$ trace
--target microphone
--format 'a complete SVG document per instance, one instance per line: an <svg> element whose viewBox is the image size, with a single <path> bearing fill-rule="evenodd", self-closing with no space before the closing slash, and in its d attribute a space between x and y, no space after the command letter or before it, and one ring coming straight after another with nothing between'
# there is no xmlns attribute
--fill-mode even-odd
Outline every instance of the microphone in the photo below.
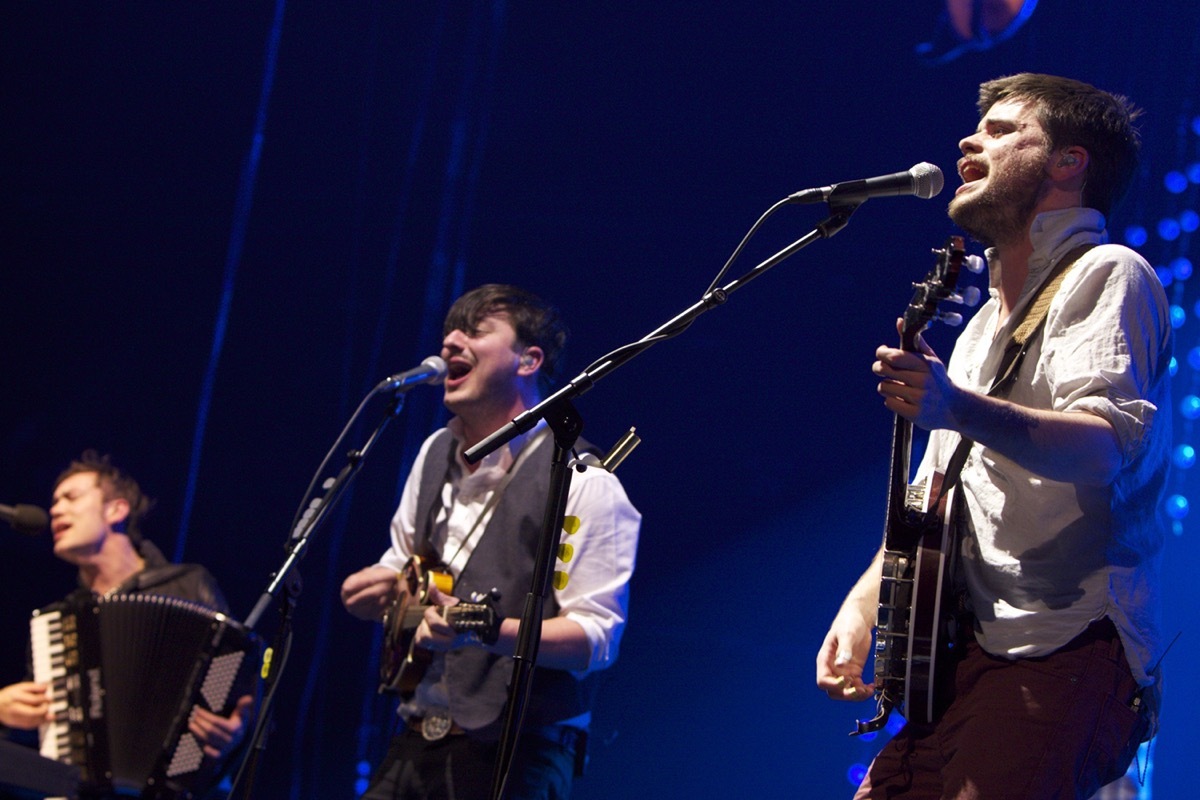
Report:
<svg viewBox="0 0 1200 800"><path fill-rule="evenodd" d="M18 504L14 506L0 505L0 519L7 523L17 532L28 535L37 535L47 528L49 523L49 517L46 511L39 507L26 504Z"/></svg>
<svg viewBox="0 0 1200 800"><path fill-rule="evenodd" d="M392 391L405 392L417 385L424 384L437 384L442 382L446 376L448 371L447 365L441 357L436 355L426 358L418 367L390 376L379 383L375 390L377 392Z"/></svg>
<svg viewBox="0 0 1200 800"><path fill-rule="evenodd" d="M943 172L936 166L925 161L915 165L907 171L808 189L789 195L787 201L797 203L837 202L848 203L861 203L873 197L915 195L922 199L929 199L940 193L944 185Z"/></svg>

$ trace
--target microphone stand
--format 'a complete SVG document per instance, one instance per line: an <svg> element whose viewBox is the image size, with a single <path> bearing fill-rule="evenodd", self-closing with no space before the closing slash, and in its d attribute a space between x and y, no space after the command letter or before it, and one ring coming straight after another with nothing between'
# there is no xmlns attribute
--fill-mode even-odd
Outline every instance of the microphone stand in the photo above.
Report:
<svg viewBox="0 0 1200 800"><path fill-rule="evenodd" d="M614 351L589 367L557 391L464 452L467 463L476 463L489 453L531 428L543 417L555 436L550 488L544 513L531 587L524 606L514 653L514 669L493 777L493 800L501 800L527 705L540 639L544 601L550 590L553 560L563 523L571 476L568 459L583 426L583 421L570 401L586 392L599 380L656 343L682 333L700 314L725 303L733 292L818 239L832 237L844 227L861 202L830 203L830 215L805 236L766 259L744 275L721 287L709 291L696 303L638 341Z"/></svg>
<svg viewBox="0 0 1200 800"><path fill-rule="evenodd" d="M294 528L286 546L286 557L280 568L271 575L271 580L243 625L251 632L273 601L279 597L279 625L262 666L263 702L258 714L254 732L248 745L247 755L234 782L235 789L245 780L243 797L250 800L258 763L266 748L266 734L269 728L274 696L291 648L292 620L302 583L297 567L307 550L311 536L327 519L329 511L335 506L360 470L366 457L390 421L398 416L403 407L405 392L413 386L407 386L396 391L383 416L362 447L347 453L348 462L334 478L325 484L326 490L323 496L312 500ZM372 395L379 390L377 386L365 399L333 446L336 447Z"/></svg>
<svg viewBox="0 0 1200 800"><path fill-rule="evenodd" d="M493 774L493 797L500 799L516 747L517 739L528 703L533 672L540 643L545 598L551 590L551 581L558 540L557 532L561 530L571 478L569 460L583 426L582 419L570 401L564 399L545 408L545 419L554 436L554 442L549 490L536 555L530 591L526 598L514 651L514 665L502 733Z"/></svg>

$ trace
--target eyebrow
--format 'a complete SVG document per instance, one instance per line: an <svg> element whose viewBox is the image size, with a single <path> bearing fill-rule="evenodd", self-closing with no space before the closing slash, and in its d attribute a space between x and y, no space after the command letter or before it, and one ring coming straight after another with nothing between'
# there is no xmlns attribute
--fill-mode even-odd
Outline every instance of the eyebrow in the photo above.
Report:
<svg viewBox="0 0 1200 800"><path fill-rule="evenodd" d="M979 124L977 125L976 132L980 132L984 131L991 126L1001 126L1010 127L1018 130L1025 127L1029 124L1027 121L1022 122L1018 120L1016 116L1008 115L1002 115L994 116L990 114L980 120Z"/></svg>

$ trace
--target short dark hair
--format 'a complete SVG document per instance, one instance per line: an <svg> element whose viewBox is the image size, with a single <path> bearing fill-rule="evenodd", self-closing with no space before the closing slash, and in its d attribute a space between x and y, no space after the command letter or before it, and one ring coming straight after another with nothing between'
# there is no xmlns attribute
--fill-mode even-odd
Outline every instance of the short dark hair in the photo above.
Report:
<svg viewBox="0 0 1200 800"><path fill-rule="evenodd" d="M456 300L447 313L443 328L443 337L456 329L472 334L484 318L495 313L505 313L516 334L518 345L535 346L542 350L544 359L538 375L540 389L544 394L548 391L560 367L568 332L557 309L532 293L513 285L501 284L485 284L464 294Z"/></svg>
<svg viewBox="0 0 1200 800"><path fill-rule="evenodd" d="M84 451L78 459L73 460L55 481L55 488L72 475L83 473L93 473L106 501L119 498L127 501L130 509L127 518L115 528L128 536L136 547L142 543L140 524L153 505L153 500L144 494L136 480L112 463L109 454L101 455L93 448Z"/></svg>
<svg viewBox="0 0 1200 800"><path fill-rule="evenodd" d="M1143 113L1124 96L1110 93L1078 80L1036 73L1021 73L986 82L980 85L978 107L981 118L996 103L1007 100L1032 103L1038 120L1049 136L1052 149L1080 146L1087 150L1090 158L1083 193L1083 204L1109 215L1127 192L1138 164L1140 145L1140 134L1134 123Z"/></svg>

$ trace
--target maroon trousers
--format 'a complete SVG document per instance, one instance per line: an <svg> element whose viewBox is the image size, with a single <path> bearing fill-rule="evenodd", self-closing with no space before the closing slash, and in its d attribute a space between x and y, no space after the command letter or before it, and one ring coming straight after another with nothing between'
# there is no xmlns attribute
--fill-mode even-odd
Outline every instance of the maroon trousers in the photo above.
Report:
<svg viewBox="0 0 1200 800"><path fill-rule="evenodd" d="M1137 687L1114 626L1107 619L1095 623L1062 649L1046 657L1011 660L988 655L970 636L961 662L955 666L952 700L941 720L934 726L907 725L880 751L855 795L855 800L902 798L909 800L1082 800L1125 773L1141 738L1140 715L1132 708Z"/></svg>

